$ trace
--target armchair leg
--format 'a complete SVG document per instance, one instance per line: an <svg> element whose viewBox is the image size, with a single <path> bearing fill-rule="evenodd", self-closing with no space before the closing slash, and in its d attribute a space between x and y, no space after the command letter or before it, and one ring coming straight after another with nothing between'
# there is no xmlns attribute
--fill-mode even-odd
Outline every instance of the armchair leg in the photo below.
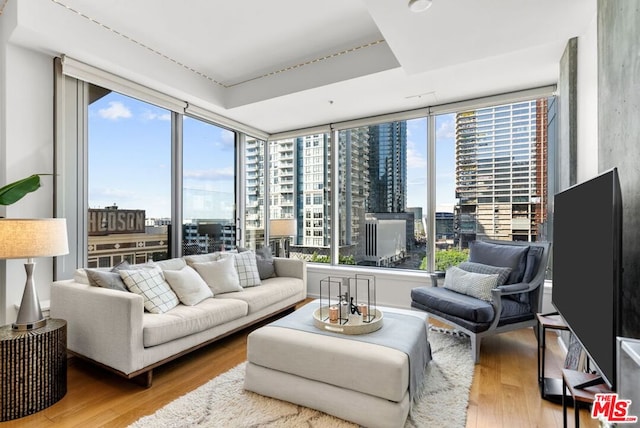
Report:
<svg viewBox="0 0 640 428"><path fill-rule="evenodd" d="M474 334L471 334L470 337L471 345L471 349L472 355L474 359L474 363L477 364L479 362L480 346L482 338L482 337L478 336Z"/></svg>

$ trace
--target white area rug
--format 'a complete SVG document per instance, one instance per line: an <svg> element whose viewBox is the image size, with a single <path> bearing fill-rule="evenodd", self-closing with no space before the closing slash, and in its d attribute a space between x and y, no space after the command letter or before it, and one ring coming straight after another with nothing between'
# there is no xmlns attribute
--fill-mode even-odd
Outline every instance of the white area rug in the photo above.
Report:
<svg viewBox="0 0 640 428"><path fill-rule="evenodd" d="M131 428L224 427L284 428L289 427L356 427L356 425L317 411L243 390L245 362L191 392L175 400L151 415L143 417L129 427ZM404 428L442 427L453 428L465 426L469 392L473 376L474 366L468 337L445 333L443 329L433 328L429 333L433 359L428 365L426 386L422 398L413 408Z"/></svg>

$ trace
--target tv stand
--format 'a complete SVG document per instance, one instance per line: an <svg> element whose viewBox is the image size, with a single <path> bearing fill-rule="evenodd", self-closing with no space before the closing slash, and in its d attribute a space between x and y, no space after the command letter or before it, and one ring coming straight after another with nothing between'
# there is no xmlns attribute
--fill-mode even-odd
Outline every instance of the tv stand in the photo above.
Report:
<svg viewBox="0 0 640 428"><path fill-rule="evenodd" d="M569 394L573 400L575 427L579 428L579 414L580 404L587 407L592 404L595 398L595 394L602 393L610 393L612 392L604 382L601 376L595 374L566 369L562 370L563 387L568 388ZM567 400L563 397L562 403L563 407L563 426L567 427Z"/></svg>
<svg viewBox="0 0 640 428"><path fill-rule="evenodd" d="M578 389L583 389L599 385L606 383L605 382L601 376L596 375L596 377L579 384L574 385L573 388Z"/></svg>
<svg viewBox="0 0 640 428"><path fill-rule="evenodd" d="M568 331L569 329L557 312L554 312L545 314L537 313L538 327L537 337L538 341L538 381L542 398L549 401L560 404L567 393L563 386L561 377L553 378L545 376L546 350L546 332L548 329L555 330L561 330ZM570 401L568 405L572 405ZM568 397L569 401L572 398Z"/></svg>

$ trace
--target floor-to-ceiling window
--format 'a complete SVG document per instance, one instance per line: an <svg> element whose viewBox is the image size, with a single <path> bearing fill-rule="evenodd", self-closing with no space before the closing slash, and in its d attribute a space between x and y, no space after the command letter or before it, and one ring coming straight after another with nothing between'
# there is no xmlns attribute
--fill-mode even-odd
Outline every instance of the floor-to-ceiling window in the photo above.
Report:
<svg viewBox="0 0 640 428"><path fill-rule="evenodd" d="M123 260L133 263L141 263L151 260L162 260L168 257L168 229L171 213L171 112L153 105L94 85L89 86L90 99L88 107L88 222L88 267L103 267L112 266Z"/></svg>
<svg viewBox="0 0 640 428"><path fill-rule="evenodd" d="M265 151L266 144L265 141L253 138L247 138L245 148L245 179L244 183L245 189L245 213L244 236L244 243L245 247L254 250L263 247L265 240L265 224L266 220L265 213L265 178L266 174Z"/></svg>
<svg viewBox="0 0 640 428"><path fill-rule="evenodd" d="M326 132L279 140L271 141L269 145L269 216L270 222L269 233L271 244L275 254L290 257L301 257L317 262L329 262L330 249L330 184L329 180L330 162L330 140Z"/></svg>
<svg viewBox="0 0 640 428"><path fill-rule="evenodd" d="M335 124L297 135L273 139L256 139L217 124L217 117L172 99L167 108L163 97L131 97L86 82L87 198L86 218L90 266L110 266L124 259L134 262L233 248L240 242L250 249L270 244L275 254L321 262L379 268L416 269L440 269L437 259L447 250L464 251L470 239L537 240L543 236L546 209L546 98L510 101L508 97L496 97L496 103L464 103L395 115L389 121L357 121L358 125ZM83 164L81 144L68 148L69 160ZM82 176L64 178L81 184ZM159 99L158 105L139 99ZM70 208L80 202L68 198ZM76 95L69 102L82 99Z"/></svg>
<svg viewBox="0 0 640 428"><path fill-rule="evenodd" d="M235 133L201 120L184 116L183 126L182 177L182 218L183 254L201 254L221 250L230 250L236 247L235 196Z"/></svg>
<svg viewBox="0 0 640 428"><path fill-rule="evenodd" d="M108 267L125 260L131 263L142 263L181 255L205 253L223 249L233 249L236 245L236 136L234 132L202 120L183 115L176 115L183 125L172 130L172 112L155 105L88 83L87 129L88 267ZM181 227L182 244L173 253L170 244L174 227ZM181 199L172 198L172 183L181 183ZM172 147L181 147L180 168L175 168L176 160L172 154ZM175 203L181 207L180 215L176 216L173 210ZM181 171L179 178L174 171Z"/></svg>
<svg viewBox="0 0 640 428"><path fill-rule="evenodd" d="M418 269L425 255L425 233L422 226L422 219L426 210L426 169L427 127L425 118L395 121L345 129L339 132L339 177L338 190L339 194L340 232L339 238L340 252L339 263L376 267L389 267L403 269Z"/></svg>

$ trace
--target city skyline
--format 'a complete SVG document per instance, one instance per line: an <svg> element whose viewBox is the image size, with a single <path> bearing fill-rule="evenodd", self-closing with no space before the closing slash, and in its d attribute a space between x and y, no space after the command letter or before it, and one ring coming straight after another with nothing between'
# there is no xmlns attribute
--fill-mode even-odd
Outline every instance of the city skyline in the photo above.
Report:
<svg viewBox="0 0 640 428"><path fill-rule="evenodd" d="M89 105L89 206L94 209L115 205L127 209L145 209L149 218L169 218L171 212L170 191L171 182L170 111L112 91ZM231 131L185 116L183 129L184 151L184 188L192 190L195 195L214 191L218 199L227 194L227 201L208 217L233 219L234 204L232 191L234 184L234 135ZM407 120L407 207L422 207L426 210L426 118ZM436 170L438 187L437 192L437 211L453 212L454 198L454 154L455 138L454 115L437 116L437 131ZM195 201L185 203L184 219L201 217L203 205ZM122 175L113 171L126 171ZM193 207L192 213L186 212Z"/></svg>

